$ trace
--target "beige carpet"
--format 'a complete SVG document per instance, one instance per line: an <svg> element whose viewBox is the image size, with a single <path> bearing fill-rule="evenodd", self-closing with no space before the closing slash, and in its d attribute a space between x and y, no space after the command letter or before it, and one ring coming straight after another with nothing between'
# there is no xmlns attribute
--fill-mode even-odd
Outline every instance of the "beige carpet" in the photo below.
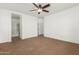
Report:
<svg viewBox="0 0 79 59"><path fill-rule="evenodd" d="M70 55L75 54L73 55L78 54L79 54L79 45L77 44L70 43L62 41L57 40L55 39L45 38L41 36L39 37L31 38L23 40L19 39L16 40L16 38L12 40L14 41L10 43L6 43L0 44L0 54L8 54L19 55L17 54L25 55L23 54L28 55L68 55L72 54Z"/></svg>

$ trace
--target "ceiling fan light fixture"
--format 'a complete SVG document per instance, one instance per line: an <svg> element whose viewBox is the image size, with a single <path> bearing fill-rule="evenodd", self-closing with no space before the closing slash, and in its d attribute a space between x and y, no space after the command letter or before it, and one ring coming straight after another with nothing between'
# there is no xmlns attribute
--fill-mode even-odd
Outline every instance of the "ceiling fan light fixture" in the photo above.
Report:
<svg viewBox="0 0 79 59"><path fill-rule="evenodd" d="M33 11L37 11L39 15L42 11L43 12L49 13L49 11L44 8L48 8L50 5L51 4L47 4L43 6L40 4L38 5L34 3L32 4L38 9L34 10L30 10Z"/></svg>
<svg viewBox="0 0 79 59"><path fill-rule="evenodd" d="M38 9L38 12L42 12L42 9Z"/></svg>

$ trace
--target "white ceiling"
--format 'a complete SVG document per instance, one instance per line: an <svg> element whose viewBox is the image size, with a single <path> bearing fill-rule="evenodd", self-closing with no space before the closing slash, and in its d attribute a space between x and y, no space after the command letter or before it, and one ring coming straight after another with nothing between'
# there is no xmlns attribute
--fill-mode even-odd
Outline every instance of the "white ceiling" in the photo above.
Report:
<svg viewBox="0 0 79 59"><path fill-rule="evenodd" d="M5 9L7 9L20 12L24 13L35 16L39 17L43 17L51 14L54 13L65 10L66 9L79 5L79 3L50 3L50 7L47 8L48 11L49 9L49 13L43 12L42 13L38 15L37 11L30 12L29 10L36 9L36 7L31 3L0 3L0 8ZM46 4L47 3L42 3L42 6Z"/></svg>

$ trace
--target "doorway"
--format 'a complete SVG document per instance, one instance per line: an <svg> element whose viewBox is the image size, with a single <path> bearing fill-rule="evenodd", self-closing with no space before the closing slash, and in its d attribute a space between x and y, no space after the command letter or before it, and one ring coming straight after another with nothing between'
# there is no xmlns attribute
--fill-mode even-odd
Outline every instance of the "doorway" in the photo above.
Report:
<svg viewBox="0 0 79 59"><path fill-rule="evenodd" d="M38 38L40 36L44 36L44 32L43 34L44 30L44 18L38 18L37 22L38 34Z"/></svg>
<svg viewBox="0 0 79 59"><path fill-rule="evenodd" d="M12 37L12 41L13 41L17 40L21 38L21 19L20 15L15 14L11 14L11 16L12 22L11 20L12 26L11 25L12 29L12 33L11 35Z"/></svg>

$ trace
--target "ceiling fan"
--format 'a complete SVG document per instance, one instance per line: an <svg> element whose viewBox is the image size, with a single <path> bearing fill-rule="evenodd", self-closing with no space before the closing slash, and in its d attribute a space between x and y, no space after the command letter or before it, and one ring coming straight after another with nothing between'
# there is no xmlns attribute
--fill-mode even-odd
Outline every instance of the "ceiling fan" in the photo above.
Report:
<svg viewBox="0 0 79 59"><path fill-rule="evenodd" d="M51 5L49 4L47 4L43 6L41 4L37 5L34 3L32 4L38 9L30 10L31 11L38 11L38 14L42 13L40 12L45 12L49 13L49 11L45 9Z"/></svg>

